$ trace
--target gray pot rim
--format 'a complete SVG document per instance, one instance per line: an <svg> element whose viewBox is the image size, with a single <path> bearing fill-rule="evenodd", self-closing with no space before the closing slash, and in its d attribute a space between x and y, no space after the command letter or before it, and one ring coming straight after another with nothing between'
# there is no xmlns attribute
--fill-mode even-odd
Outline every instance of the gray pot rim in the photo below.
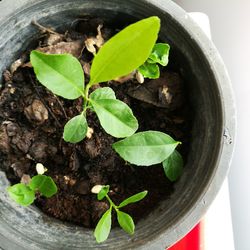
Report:
<svg viewBox="0 0 250 250"><path fill-rule="evenodd" d="M211 41L200 28L185 11L176 4L170 0L144 0L145 3L152 4L165 11L172 14L170 15L190 34L192 38L199 46L205 55L212 70L213 70L215 79L220 85L218 86L223 108L224 135L221 144L221 155L213 177L206 187L202 195L197 199L196 204L181 217L174 227L169 228L163 233L153 240L146 242L146 244L138 249L159 249L169 247L169 242L166 241L166 234L175 242L185 235L202 217L209 207L205 204L211 204L218 192L228 172L234 148L234 144L236 127L236 117L235 104L231 84L227 70L217 50ZM18 14L19 10L36 2L42 2L43 0L18 0L18 4L16 0L8 0L1 3L4 10L1 14L0 21L1 23L8 22L8 17Z"/></svg>

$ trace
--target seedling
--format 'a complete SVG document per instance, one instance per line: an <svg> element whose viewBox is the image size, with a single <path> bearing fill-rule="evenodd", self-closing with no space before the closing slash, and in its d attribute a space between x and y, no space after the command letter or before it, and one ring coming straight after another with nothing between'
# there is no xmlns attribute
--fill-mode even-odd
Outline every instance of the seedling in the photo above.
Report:
<svg viewBox="0 0 250 250"><path fill-rule="evenodd" d="M52 178L48 176L39 174L35 176L34 176L28 184L20 183L14 185L7 188L7 190L11 198L17 203L23 206L27 206L31 205L34 201L36 197L36 195L37 191L39 193L47 198L51 197L57 193L57 187Z"/></svg>
<svg viewBox="0 0 250 250"><path fill-rule="evenodd" d="M167 177L171 180L176 180L180 175L183 163L182 160L178 160L182 156L174 150L179 143L168 135L161 132L153 131L140 132L135 134L138 128L138 122L132 111L127 104L117 99L113 90L108 87L99 88L89 94L90 88L95 84L112 80L127 75L137 69L146 77L154 78L159 77L159 68L157 63L165 66L168 62L169 45L161 43L155 44L160 27L160 19L157 17L150 17L128 26L113 37L103 45L94 57L91 67L89 83L85 86L83 69L80 63L76 58L69 54L53 55L45 54L38 51L32 51L30 58L37 78L41 83L55 94L67 99L73 100L80 97L83 98L83 109L81 113L67 122L64 128L63 137L66 142L77 143L85 138L88 130L87 115L87 110L91 109L96 113L102 127L109 134L117 138L127 138L113 144L113 149L125 160L133 164L138 165L149 166L155 164L162 163ZM175 167L175 158L179 166ZM173 154L170 160L166 160Z"/></svg>
<svg viewBox="0 0 250 250"><path fill-rule="evenodd" d="M133 203L137 202L141 200L147 195L147 191L144 191L136 194L126 199L118 205L115 205L108 195L109 189L110 189L109 185L103 186L98 185L93 188L92 191L97 194L97 196L98 200L102 200L105 198L108 200L110 207L102 216L97 225L95 229L94 234L95 237L97 242L100 243L104 241L108 238L111 229L112 219L112 211L114 210L116 214L118 223L124 231L131 235L134 234L135 227L133 219L130 215L126 213L121 211L120 209L132 203Z"/></svg>
<svg viewBox="0 0 250 250"><path fill-rule="evenodd" d="M158 17L150 17L128 26L113 37L99 50L93 60L90 72L90 82L85 87L83 70L79 61L72 56L67 54L59 55L49 55L36 51L32 51L30 56L31 62L38 80L55 94L71 100L79 98L83 98L83 111L78 115L71 119L65 126L63 136L64 140L75 144L85 138L88 126L86 118L86 112L88 108L92 107L96 113L103 129L109 134L117 138L122 138L130 136L135 133L138 128L138 121L134 116L131 109L123 102L116 99L115 94L112 89L107 87L98 89L89 95L89 89L95 84L108 81L128 74L135 70L147 60L153 48L157 38L160 27L160 21Z"/></svg>
<svg viewBox="0 0 250 250"><path fill-rule="evenodd" d="M168 58L170 49L170 47L168 44L164 43L156 43L150 55L144 64L139 67L138 70L145 78L156 79L160 77L160 69L158 65L156 64L159 64L163 66L167 66L168 62Z"/></svg>

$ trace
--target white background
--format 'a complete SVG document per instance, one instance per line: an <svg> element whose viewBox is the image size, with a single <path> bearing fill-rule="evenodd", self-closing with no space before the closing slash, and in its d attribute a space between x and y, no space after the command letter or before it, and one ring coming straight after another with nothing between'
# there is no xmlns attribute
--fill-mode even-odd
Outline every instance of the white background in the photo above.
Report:
<svg viewBox="0 0 250 250"><path fill-rule="evenodd" d="M206 13L209 17L211 26L212 38L222 57L228 69L232 82L235 95L238 114L237 115L238 122L236 147L231 168L229 175L229 185L231 204L233 225L235 246L235 250L250 250L250 165L249 163L250 149L249 145L250 141L250 54L250 0L175 0L175 2L189 12L198 11ZM221 235L225 226L222 221L218 225L221 229ZM225 250L220 248L215 250Z"/></svg>

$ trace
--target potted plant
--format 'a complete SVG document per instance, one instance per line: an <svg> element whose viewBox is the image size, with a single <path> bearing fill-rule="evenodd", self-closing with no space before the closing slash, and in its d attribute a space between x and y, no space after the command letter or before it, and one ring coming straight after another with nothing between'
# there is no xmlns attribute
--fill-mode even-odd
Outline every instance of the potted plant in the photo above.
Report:
<svg viewBox="0 0 250 250"><path fill-rule="evenodd" d="M28 189L28 204L34 200L34 191L39 191L39 194L50 197L56 193L57 189L52 178L63 191L72 188L67 195L75 200L61 199L65 202L61 204L56 195L48 200L38 196L38 205L56 217L63 219L64 210L69 210L67 216L73 218L72 223L77 218L87 223L86 209L80 214L80 208L91 207L96 222L107 209L106 217L110 221L112 207L118 214L118 221L124 230L130 233L134 232L134 225L128 215L123 214L119 209L130 202L139 201L147 211L154 207L147 216L138 221L135 236L129 237L116 227L111 232L109 239L100 245L96 244L90 230L52 220L33 207L24 209L11 202L5 191L1 192L1 200L4 200L2 212L3 219L0 233L9 240L3 242L3 247L7 249L16 246L26 249L54 249L95 248L122 249L127 248L158 249L172 244L189 230L199 219L212 200L218 188L215 184L222 181L228 167L228 153L232 147L227 137L232 136L234 123L228 123L227 116L232 110L222 100L230 103L230 91L224 87L222 92L219 83L228 86L226 73L216 51L182 10L171 2L157 3L144 1L120 3L116 2L84 1L65 2L34 1L25 9L20 8L17 14L22 26L25 22L25 27L17 30L19 35L25 37L22 48L31 44L31 36L39 33L31 25L32 16L36 16L36 22L46 27L53 26L56 30L49 30L55 36L49 36L43 53L35 51L31 52L31 66L25 57L12 65L12 71L18 72L17 68L33 66L38 80L55 94L71 99L75 99L82 95L84 100L65 101L51 94L47 95L47 90L37 85L34 75L27 74L36 96L46 96L45 101L37 100L28 88L19 88L27 79L20 79L21 75L15 74L16 79L10 79L7 93L2 94L2 103L9 92L18 99L25 96L25 107L19 112L15 102L5 109L7 117L12 117L13 112L31 122L30 130L23 128L24 123L16 125L11 119L3 122L2 139L5 131L13 144L14 152L22 151L22 155L15 155L9 166L17 176L21 165L29 168L29 175L36 175L35 164L38 173L43 174L46 166L51 171L50 163L56 163L59 167L52 173L51 178L46 175L37 175L21 186ZM88 52L94 54L98 42L102 43L102 31L97 18L97 33L83 38L76 33L62 37L60 30L66 31L83 9L85 14L77 24L79 30L81 25L86 29L91 23L85 15L97 16L105 21L109 25L119 21L107 34L136 21L152 15L157 16L161 19L161 32L159 38L161 42L170 44L169 68L177 72L184 82L177 81L178 76L166 75L162 70L162 80L179 84L179 88L172 93L167 91L171 86L150 79L141 85L130 86L124 96L126 83L101 85L96 90L94 84L114 79L119 83L128 79L115 79L138 68L137 80L142 83L142 75L152 77L151 73L157 70L150 71L153 58L150 53L157 52L157 47L153 48L158 27L149 22L147 40L142 36L141 44L150 42L140 64L126 70L126 64L118 75L120 68L100 70L106 65L112 65L112 60L105 64L102 59L113 53L108 47L115 49L117 43L107 42L94 57L90 72L90 85L80 86L83 81L83 74L79 74L80 63L70 55L61 56L47 55L49 49L65 49L64 44L70 45L72 55L79 44L79 40L83 39ZM174 145L168 155L158 154L163 159L156 161L152 160L157 154L157 150L147 158L146 150L128 152L124 147L134 145L134 141L149 142L148 132L141 132L134 134L139 126L127 105L116 99L112 88L122 101L133 103L138 114L144 112L143 117L139 117L140 130L151 130L158 125L160 130L164 132L168 130L161 117L169 118L174 110L181 108L180 112L189 111L185 116L187 141L183 141L188 153L183 175L175 184L159 184L157 200L162 199L155 208L147 199L145 191L122 204L123 197L118 194L125 192L121 187L136 187L128 192L132 195L141 190L135 182L143 183L140 178L155 180L149 186L148 197L156 182L160 182L162 176L155 167L150 170L135 169L135 165L150 165L167 161L164 165L169 166L169 159L178 143L170 137L163 139L163 133L152 131L149 139L159 137L167 144ZM64 75L64 80L81 82L77 88L54 88L52 83L56 79L48 72L55 65L59 65L56 71L60 73L60 65L64 65L61 73L75 70L72 80ZM21 51L15 39L9 40L3 31L3 37L10 43L5 42L0 50L5 51L11 46L13 53L19 53L19 56L5 52L8 61L5 67L20 56ZM85 197L90 193L89 182L104 185L94 192L98 193L98 199L106 198L110 203L93 201L93 195L89 198L76 200L69 193L80 192L77 197ZM93 113L96 114L105 132L116 137L129 137L118 142L113 141L109 138L100 143L103 131L98 129ZM63 136L65 141L76 143L88 135L89 141L69 147L62 140L54 142L62 128L61 123L65 123L65 118L69 118L65 126ZM111 184L111 194L103 176L95 174L102 172L106 163L105 172L110 172L116 183L123 182L121 186ZM155 93L146 97L145 90L149 89L152 82L158 87L157 92L161 100L165 98L159 105L152 97ZM183 102L191 106L166 106L172 97L177 99L184 94L189 101ZM124 160L134 165L124 166L124 161L110 158L110 144ZM85 54L82 64L87 78L89 67L85 59L91 55ZM118 118L126 125L119 130L112 117ZM96 231L95 236L98 241L103 241L108 236ZM119 161L123 162L123 168L115 171L109 168L115 167ZM1 187L5 189L9 184L3 174ZM104 117L102 110L105 105L105 112L116 113L111 117ZM90 167L88 157L96 163L98 170L93 171L93 163ZM3 155L3 167L8 175L6 160ZM175 117L175 124L182 123L182 117ZM157 22L158 17L143 19ZM181 162L180 154L176 153L177 162ZM136 34L146 26L137 27ZM129 212L134 213L135 207L131 206ZM126 55L123 50L113 51L119 53ZM86 120L84 115L88 112L90 118ZM112 202L112 196L121 204ZM142 52L138 46L138 59ZM79 180L71 171L80 175ZM10 190L15 199L16 191ZM67 161L69 170L63 167ZM58 124L56 129L49 123ZM156 123L150 113L157 117ZM87 183L82 177L88 175ZM144 63L149 55L148 65ZM152 106L159 111L152 112ZM125 37L135 33L130 31ZM165 9L164 15L159 9ZM9 75L5 76L5 85ZM125 169L129 169L129 173L124 173ZM106 180L111 179L105 173ZM20 238L20 233L27 235ZM103 151L99 152L101 143ZM49 191L44 189L50 185ZM47 240L41 239L42 234ZM59 151L55 145L60 145ZM10 227L15 222L15 228ZM17 86L11 84L16 81ZM64 116L63 120L57 119ZM221 146L224 139L225 145ZM113 104L111 108L106 106Z"/></svg>

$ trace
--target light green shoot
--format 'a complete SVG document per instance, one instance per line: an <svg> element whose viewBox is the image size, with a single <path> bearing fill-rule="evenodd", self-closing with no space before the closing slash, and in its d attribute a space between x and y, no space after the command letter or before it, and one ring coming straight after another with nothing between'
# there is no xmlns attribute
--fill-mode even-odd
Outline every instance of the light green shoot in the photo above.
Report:
<svg viewBox="0 0 250 250"><path fill-rule="evenodd" d="M133 219L130 215L126 213L121 211L120 209L132 203L133 203L137 202L141 200L147 195L147 191L144 191L136 194L126 199L118 205L115 205L113 201L111 199L108 194L110 188L109 185L103 186L98 186L100 185L96 186L91 190L98 188L99 188L97 196L98 200L103 200L105 197L108 201L110 206L108 210L103 214L96 227L94 233L97 242L100 243L106 240L108 237L110 233L112 221L112 211L115 211L117 218L117 220L122 229L129 234L132 235L134 234L135 226Z"/></svg>
<svg viewBox="0 0 250 250"><path fill-rule="evenodd" d="M7 190L11 198L17 203L23 206L27 206L31 205L34 201L36 197L35 195L37 191L38 192L47 198L51 197L57 193L57 187L52 178L48 176L44 175L35 175L31 180L29 184L19 183L14 185L7 188Z"/></svg>

